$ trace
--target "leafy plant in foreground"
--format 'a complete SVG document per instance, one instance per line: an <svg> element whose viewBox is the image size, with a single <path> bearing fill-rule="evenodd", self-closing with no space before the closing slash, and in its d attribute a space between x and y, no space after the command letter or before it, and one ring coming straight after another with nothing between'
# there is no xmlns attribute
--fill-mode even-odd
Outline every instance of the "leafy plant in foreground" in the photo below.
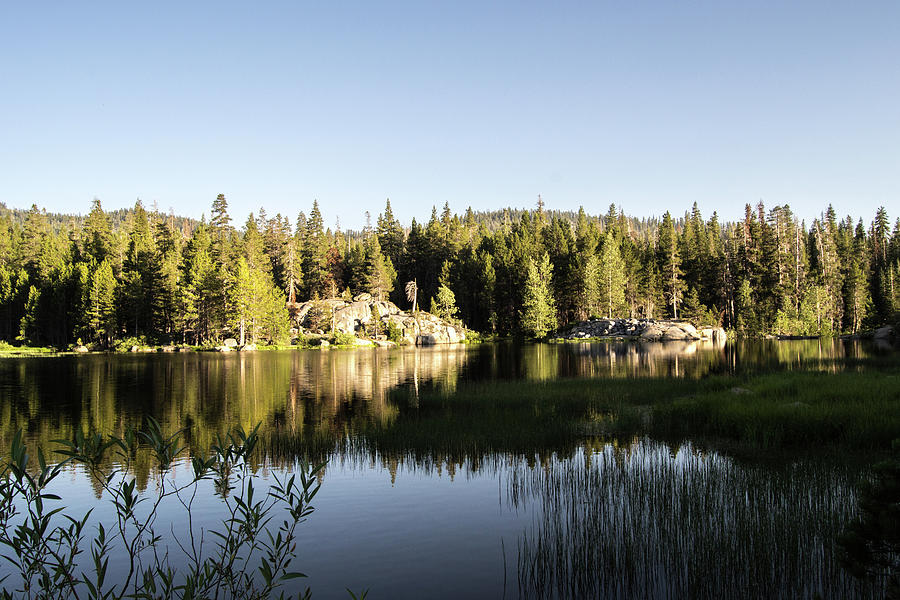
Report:
<svg viewBox="0 0 900 600"><path fill-rule="evenodd" d="M14 570L0 581L0 598L75 599L254 598L285 597L283 582L304 575L291 569L297 552L297 528L313 511L311 504L320 486L315 477L325 464L310 466L302 462L298 474L279 476L264 494L258 491L257 474L249 459L258 443L258 426L247 433L240 427L225 436L218 436L208 456L192 456L189 481L176 482L171 466L186 452L179 433L166 436L157 421L148 418L146 431L126 430L122 437L77 433L73 440L59 441L64 461L50 465L39 447L36 470L31 463L20 431L13 437L9 456L0 463L0 542L3 558ZM92 511L75 517L50 504L63 500L49 489L68 463L82 466L110 502L110 522L97 522L92 538L89 534ZM204 480L210 480L225 512L218 526L209 530L194 524L195 505ZM150 454L156 467L153 493L138 491L132 470L141 454ZM174 525L159 523L160 506L165 502L180 506L184 512L184 530L175 535ZM111 577L110 557L125 564ZM173 535L174 547L164 542L165 528ZM309 598L308 589L300 597Z"/></svg>

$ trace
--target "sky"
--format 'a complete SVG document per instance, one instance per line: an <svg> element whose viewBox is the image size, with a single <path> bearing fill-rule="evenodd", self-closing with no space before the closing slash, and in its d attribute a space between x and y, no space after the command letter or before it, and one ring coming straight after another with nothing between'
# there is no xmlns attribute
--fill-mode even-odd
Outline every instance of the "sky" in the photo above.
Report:
<svg viewBox="0 0 900 600"><path fill-rule="evenodd" d="M400 221L425 220L447 201L455 212L534 206L539 193L548 208L604 213L613 202L635 217L683 213L696 201L704 214L739 219L746 203L789 204L801 218L815 217L831 202L839 214L870 219L884 205L893 220L900 212L900 2L704 2L455 2L8 2L0 4L0 203L25 209L34 203L53 212L86 213L96 196L107 210L130 206L136 201L198 218L222 192L238 225L258 207L294 218L318 199L328 226L361 227L366 209L376 216L388 197Z"/></svg>

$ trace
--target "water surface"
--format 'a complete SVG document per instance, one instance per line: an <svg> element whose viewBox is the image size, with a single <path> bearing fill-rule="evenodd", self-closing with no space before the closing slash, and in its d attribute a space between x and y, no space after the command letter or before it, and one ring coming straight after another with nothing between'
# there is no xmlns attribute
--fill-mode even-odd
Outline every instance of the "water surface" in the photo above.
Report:
<svg viewBox="0 0 900 600"><path fill-rule="evenodd" d="M300 564L316 597L347 597L344 588L370 589L370 598L533 597L814 597L851 597L869 594L841 572L832 557L833 538L853 512L860 461L808 456L760 460L737 459L688 442L673 443L637 436L626 439L538 436L514 438L530 416L492 411L490 400L465 412L434 399L463 385L488 380L594 378L600 386L605 378L672 377L682 379L796 369L837 370L878 350L856 342L808 340L717 345L706 343L641 344L626 342L516 345L509 343L429 348L265 352L227 355L209 353L72 356L0 359L0 441L6 448L13 433L22 428L31 446L70 437L77 428L115 433L151 414L170 430L186 427L190 447L204 450L216 432L261 423L267 445L259 463L267 475L293 469L301 456L328 459L314 515L303 525ZM80 470L67 473L66 496L69 510L81 512L97 502L95 491ZM488 444L478 428L509 428L509 436ZM142 487L152 480L150 468L136 474ZM202 517L214 522L212 508Z"/></svg>

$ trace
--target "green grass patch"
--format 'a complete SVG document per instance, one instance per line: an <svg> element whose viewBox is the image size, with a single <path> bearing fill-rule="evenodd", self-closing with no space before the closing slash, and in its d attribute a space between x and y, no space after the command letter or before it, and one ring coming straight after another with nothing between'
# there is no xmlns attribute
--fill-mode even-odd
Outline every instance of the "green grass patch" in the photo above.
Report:
<svg viewBox="0 0 900 600"><path fill-rule="evenodd" d="M32 355L53 354L59 352L56 349L49 347L16 346L4 341L0 341L0 355L6 355L10 356L17 355L21 355L25 356Z"/></svg>

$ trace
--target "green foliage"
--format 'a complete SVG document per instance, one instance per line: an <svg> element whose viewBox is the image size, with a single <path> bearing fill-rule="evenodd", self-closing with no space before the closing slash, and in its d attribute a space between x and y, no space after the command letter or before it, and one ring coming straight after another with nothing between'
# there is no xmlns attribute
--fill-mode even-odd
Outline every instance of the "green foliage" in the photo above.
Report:
<svg viewBox="0 0 900 600"><path fill-rule="evenodd" d="M116 317L115 292L117 284L110 263L104 259L92 276L89 297L89 323L92 334L101 344L109 346L116 334Z"/></svg>
<svg viewBox="0 0 900 600"><path fill-rule="evenodd" d="M456 302L454 293L445 285L441 285L438 289L436 296L432 300L430 312L442 319L449 321L454 321L457 314Z"/></svg>
<svg viewBox="0 0 900 600"><path fill-rule="evenodd" d="M600 311L608 318L625 316L625 266L622 260L617 239L613 235L608 235L603 243L602 253L600 258L598 278L599 303Z"/></svg>
<svg viewBox="0 0 900 600"><path fill-rule="evenodd" d="M139 349L149 348L148 339L144 336L129 336L116 341L112 349L116 352L124 353L125 352L130 352L133 347L137 347Z"/></svg>
<svg viewBox="0 0 900 600"><path fill-rule="evenodd" d="M529 258L526 276L521 323L522 330L528 335L535 337L544 337L550 331L556 328L556 319L554 299L550 292L550 283L553 270L548 254L546 252L538 263Z"/></svg>
<svg viewBox="0 0 900 600"><path fill-rule="evenodd" d="M339 346L354 346L357 339L355 335L351 333L337 332L332 336L332 344Z"/></svg>
<svg viewBox="0 0 900 600"><path fill-rule="evenodd" d="M900 312L900 220L891 228L886 209L879 209L871 225L838 218L831 206L807 227L787 206L746 206L742 221L721 223L715 213L705 222L696 204L681 219L668 212L661 218L634 219L613 205L603 217L548 210L453 214L447 204L423 225L413 221L406 233L387 203L375 226L359 232L326 229L316 201L308 216L300 212L293 232L285 216L250 215L241 231L233 229L224 194L213 201L210 223L147 211L140 203L127 210L106 213L96 199L85 219L49 214L33 205L28 211L0 207L0 339L67 347L79 336L99 346L111 346L121 335L142 335L157 343L210 343L225 336L239 336L242 323L246 338L269 343L286 341L290 324L281 306L326 297L346 297L363 292L408 307L405 288L395 283L416 281L418 305L433 299L435 311L483 332L502 335L545 330L593 315L653 318L686 317L700 324L716 323L745 335L832 335L861 332L895 320ZM545 254L549 259L549 285L539 294L529 278L529 261L541 262Z"/></svg>
<svg viewBox="0 0 900 600"><path fill-rule="evenodd" d="M376 300L384 300L393 289L397 274L389 258L383 255L377 236L371 235L366 239L365 248L365 260L364 264L365 274L365 288Z"/></svg>
<svg viewBox="0 0 900 600"><path fill-rule="evenodd" d="M401 328L392 320L387 321L386 334L388 340L400 344L403 340L403 336Z"/></svg>
<svg viewBox="0 0 900 600"><path fill-rule="evenodd" d="M63 462L48 461L41 447L37 451L37 465L31 461L19 431L12 439L10 453L0 464L0 543L7 548L5 556L15 571L3 581L3 595L50 599L77 597L110 599L129 598L202 598L219 596L263 599L275 596L285 581L305 575L293 570L298 540L298 526L314 512L311 504L319 489L317 477L323 466L301 465L298 475L272 477L273 483L266 494L257 494L260 477L251 458L259 442L258 427L248 432L239 427L225 436L218 435L208 455L196 454L190 457L191 476L184 484L169 476L174 463L185 456L180 433L166 434L155 420L149 419L143 432L127 429L122 437L76 432L72 439L58 441ZM64 498L48 491L70 463L81 467L109 500L109 511L73 515L65 512ZM226 517L218 529L201 532L188 517L174 545L164 544L162 535L171 526L161 521L163 506L180 506L188 514L199 509L201 482L210 480ZM133 474L136 464L146 457L154 461L155 485L139 490ZM124 560L126 568L113 576L108 570L111 557ZM215 538L216 544L202 544L203 536Z"/></svg>

